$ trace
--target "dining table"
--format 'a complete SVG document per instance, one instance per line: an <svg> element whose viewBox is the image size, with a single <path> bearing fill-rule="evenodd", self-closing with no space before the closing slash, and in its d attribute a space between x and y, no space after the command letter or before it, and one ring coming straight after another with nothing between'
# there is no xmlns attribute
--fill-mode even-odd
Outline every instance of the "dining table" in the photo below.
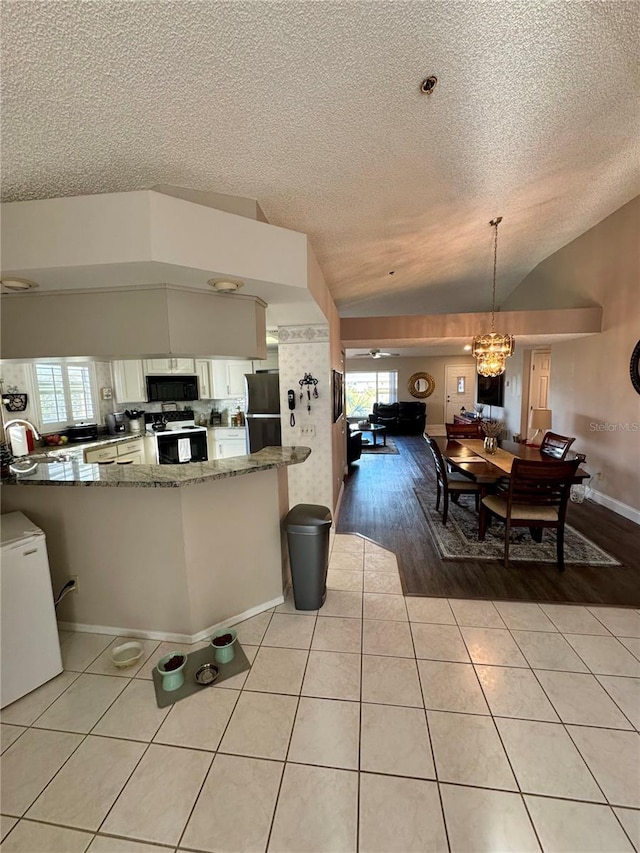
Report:
<svg viewBox="0 0 640 853"><path fill-rule="evenodd" d="M507 482L510 476L513 460L517 458L532 461L550 461L550 457L541 453L539 447L508 441L501 441L500 445L493 454L484 449L483 439L449 439L445 436L434 438L445 460L453 470L463 474L480 485L481 495L488 493L495 484L501 481ZM591 475L580 466L576 472L573 482L580 483ZM576 453L569 452L564 461L569 461L576 458Z"/></svg>

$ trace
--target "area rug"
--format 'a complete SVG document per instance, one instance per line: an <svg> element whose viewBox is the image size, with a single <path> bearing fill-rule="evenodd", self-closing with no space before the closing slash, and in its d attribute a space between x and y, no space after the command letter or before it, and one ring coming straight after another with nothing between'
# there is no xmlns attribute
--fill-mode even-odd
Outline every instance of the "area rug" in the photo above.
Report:
<svg viewBox="0 0 640 853"><path fill-rule="evenodd" d="M450 500L447 525L442 524L442 499L439 512L435 510L436 493L414 488L417 498L428 524L433 539L443 559L504 560L504 525L494 519L491 526L487 529L485 542L478 541L478 516L475 510L475 500L473 496L461 496L458 505ZM543 530L543 539L541 543L534 542L527 527L520 527L511 529L509 561L519 561L549 563L556 563L556 532L550 529ZM568 524L565 527L565 541L564 550L565 564L601 566L617 566L622 564Z"/></svg>
<svg viewBox="0 0 640 853"><path fill-rule="evenodd" d="M363 453L369 453L377 455L399 455L399 451L392 437L387 436L386 446L384 446L382 437L378 436L377 439L377 444L375 448L370 438L367 444L363 437L362 450Z"/></svg>

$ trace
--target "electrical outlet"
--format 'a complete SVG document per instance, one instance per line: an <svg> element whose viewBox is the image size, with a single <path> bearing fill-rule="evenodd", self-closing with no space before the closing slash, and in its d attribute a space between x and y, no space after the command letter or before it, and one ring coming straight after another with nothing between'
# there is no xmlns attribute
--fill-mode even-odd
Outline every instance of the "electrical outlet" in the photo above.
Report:
<svg viewBox="0 0 640 853"><path fill-rule="evenodd" d="M79 587L78 576L71 576L70 579L71 580L75 581L75 585L72 590L72 593L77 594L79 591Z"/></svg>
<svg viewBox="0 0 640 853"><path fill-rule="evenodd" d="M315 437L315 425L311 424L312 425L302 425L300 428L300 435L303 437Z"/></svg>

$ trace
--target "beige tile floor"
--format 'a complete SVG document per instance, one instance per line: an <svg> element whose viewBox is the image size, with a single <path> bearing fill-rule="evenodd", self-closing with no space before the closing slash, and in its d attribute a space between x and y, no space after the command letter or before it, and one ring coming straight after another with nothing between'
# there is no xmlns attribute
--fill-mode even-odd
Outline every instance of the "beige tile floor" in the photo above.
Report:
<svg viewBox="0 0 640 853"><path fill-rule="evenodd" d="M333 537L326 604L319 613L297 613L292 601L238 625L238 635L253 669L164 710L156 706L151 678L154 661L173 646L144 641L145 659L133 670L114 670L108 648L122 639L93 634L62 634L65 673L2 711L2 853L148 853L166 851L330 851L454 851L547 851L620 853L640 848L640 613L630 609L402 597L395 556L356 536Z"/></svg>

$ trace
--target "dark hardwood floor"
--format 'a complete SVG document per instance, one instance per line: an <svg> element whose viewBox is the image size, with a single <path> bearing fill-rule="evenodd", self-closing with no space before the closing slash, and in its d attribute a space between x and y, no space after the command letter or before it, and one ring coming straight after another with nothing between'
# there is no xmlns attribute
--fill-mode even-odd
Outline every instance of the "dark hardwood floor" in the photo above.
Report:
<svg viewBox="0 0 640 853"><path fill-rule="evenodd" d="M569 566L560 574L554 564L517 563L505 568L502 562L441 560L414 492L415 487L435 487L432 458L422 437L395 437L399 455L366 454L350 468L338 520L337 533L357 532L396 553L405 595L621 605L640 607L640 527L605 508L587 501L582 504L569 504L568 522L622 563L621 567Z"/></svg>

